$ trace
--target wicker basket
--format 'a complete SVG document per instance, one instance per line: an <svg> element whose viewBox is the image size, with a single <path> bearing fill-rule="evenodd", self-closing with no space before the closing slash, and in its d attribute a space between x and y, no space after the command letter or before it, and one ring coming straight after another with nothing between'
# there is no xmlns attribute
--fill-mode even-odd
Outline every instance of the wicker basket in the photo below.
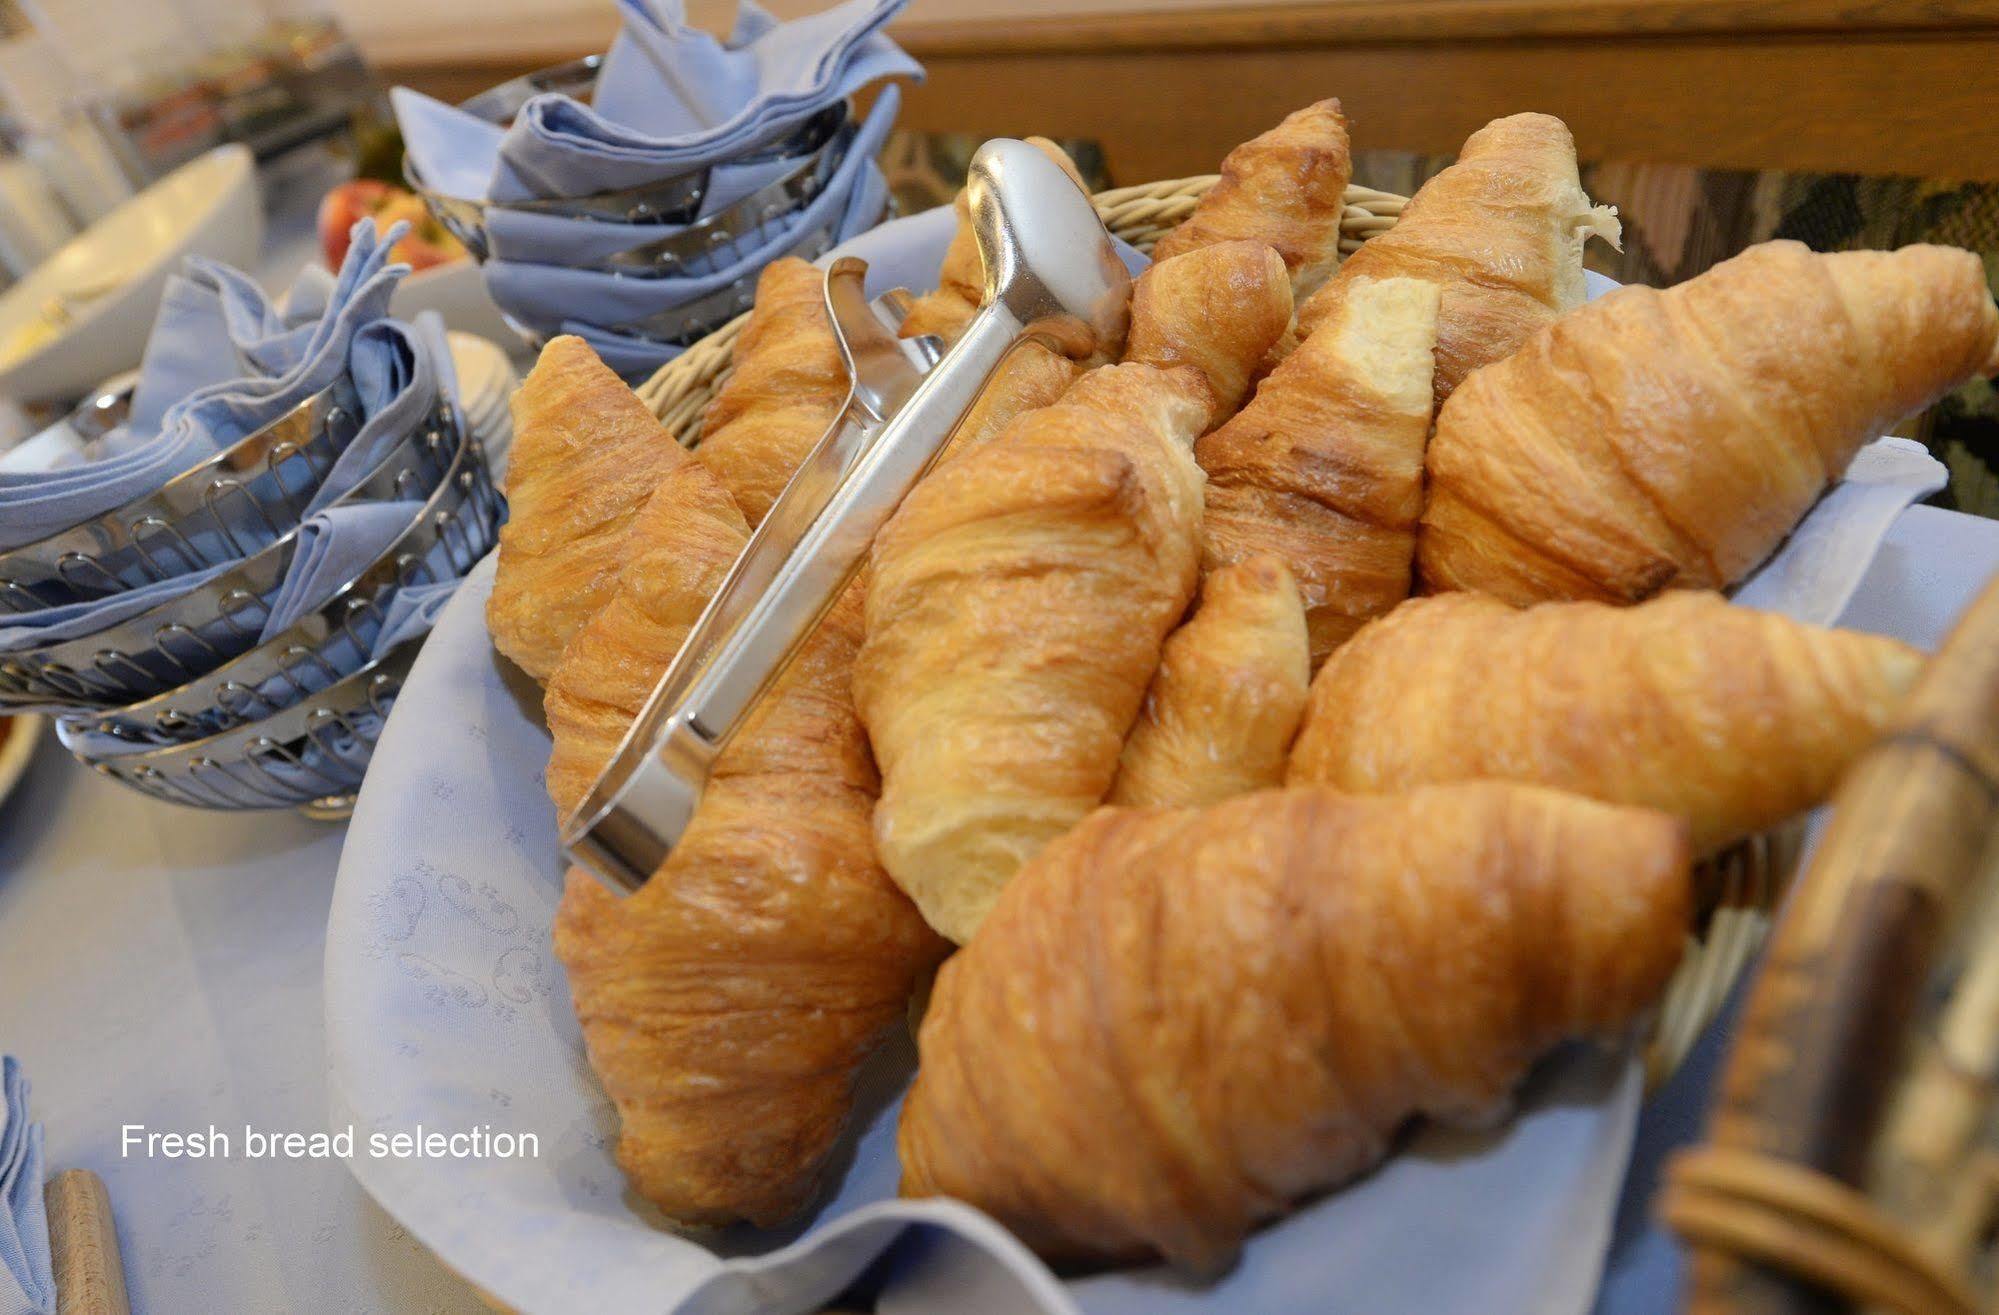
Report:
<svg viewBox="0 0 1999 1315"><path fill-rule="evenodd" d="M1690 939L1689 950L1666 994L1659 1021L1646 1049L1647 1079L1654 1087L1675 1071L1722 1006L1737 978L1765 939L1772 911L1796 861L1796 830L1750 841L1709 864L1700 881L1704 914L1702 933ZM702 414L732 370L734 346L749 316L744 314L703 339L649 378L637 392L679 442L693 446ZM1108 229L1140 251L1149 253L1156 239L1185 219L1219 176L1205 175L1101 192L1094 202ZM1348 187L1342 219L1342 251L1356 251L1362 242L1393 227L1406 198L1361 187Z"/></svg>

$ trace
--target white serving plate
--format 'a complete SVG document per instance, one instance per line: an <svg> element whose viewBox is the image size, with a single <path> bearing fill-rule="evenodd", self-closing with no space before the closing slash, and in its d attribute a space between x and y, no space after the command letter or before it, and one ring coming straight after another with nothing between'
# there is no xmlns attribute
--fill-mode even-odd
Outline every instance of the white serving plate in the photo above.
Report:
<svg viewBox="0 0 1999 1315"><path fill-rule="evenodd" d="M58 401L82 396L99 381L139 364L168 277L188 254L213 257L240 268L254 268L261 250L263 218L252 153L239 143L213 149L135 195L68 242L0 298L0 346L21 326L37 318L44 303L61 294L93 289L114 278L117 287L78 304L69 324L55 337L18 360L0 366L0 394L22 403Z"/></svg>
<svg viewBox="0 0 1999 1315"><path fill-rule="evenodd" d="M626 1191L612 1157L617 1120L590 1072L548 934L564 868L541 778L549 746L534 687L493 652L482 616L495 562L489 558L467 579L422 653L386 728L349 829L327 933L326 996L331 1120L360 1133L486 1126L540 1137L539 1159L402 1161L357 1154L349 1165L369 1192L447 1264L510 1307L533 1314L590 1310L776 1315L817 1310L886 1250L895 1249L876 1306L883 1312L1049 1313L1204 1312L1252 1315L1320 1308L1579 1315L1593 1298L1641 1099L1638 1065L1627 1057L1574 1048L1539 1067L1510 1123L1484 1134L1420 1128L1381 1170L1257 1233L1234 1272L1205 1287L1153 1266L1061 1280L986 1216L957 1202L898 1200L893 1123L911 1060L906 1048L870 1072L833 1195L790 1229L675 1233ZM1826 621L1839 614L1896 511L1941 482L1941 466L1896 448L1881 482L1842 486L1746 590L1762 590L1758 605ZM928 288L954 221L936 210L883 226L840 249L871 260L870 293L899 282Z"/></svg>

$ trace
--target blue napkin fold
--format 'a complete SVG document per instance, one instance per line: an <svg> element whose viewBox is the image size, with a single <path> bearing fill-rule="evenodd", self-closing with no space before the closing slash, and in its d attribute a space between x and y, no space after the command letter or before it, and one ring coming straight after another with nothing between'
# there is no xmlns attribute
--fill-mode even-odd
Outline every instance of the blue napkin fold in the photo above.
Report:
<svg viewBox="0 0 1999 1315"><path fill-rule="evenodd" d="M741 281L753 281L765 265L797 248L815 234L830 229L833 242L843 241L878 222L887 200L887 185L875 160L899 109L899 89L890 87L878 99L826 189L807 206L770 226L770 234L727 267L692 277L644 278L545 264L490 259L483 268L487 287L497 304L522 323L542 332L557 332L565 321L581 318L615 332L655 314L671 310Z"/></svg>
<svg viewBox="0 0 1999 1315"><path fill-rule="evenodd" d="M350 371L378 380L408 367L380 359L398 350L391 334L369 328L386 315L389 297L409 267L387 262L400 228L379 239L371 221L361 221L337 279L306 277L283 308L273 306L245 275L200 257L172 281L157 316L134 399L134 420L98 444L97 459L48 471L0 472L0 549L20 547L117 508L204 461Z"/></svg>
<svg viewBox="0 0 1999 1315"><path fill-rule="evenodd" d="M44 1198L43 1129L28 1119L29 1086L16 1058L0 1055L0 1315L55 1315L56 1296Z"/></svg>
<svg viewBox="0 0 1999 1315"><path fill-rule="evenodd" d="M782 138L820 109L884 77L921 77L921 67L880 31L907 0L850 0L793 22L779 23L749 0L740 5L736 29L726 43L687 23L682 0L620 0L624 26L607 55L590 106L556 93L533 97L505 130L431 98L398 87L391 95L408 152L425 182L450 194L500 201L583 196L655 182L739 159Z"/></svg>

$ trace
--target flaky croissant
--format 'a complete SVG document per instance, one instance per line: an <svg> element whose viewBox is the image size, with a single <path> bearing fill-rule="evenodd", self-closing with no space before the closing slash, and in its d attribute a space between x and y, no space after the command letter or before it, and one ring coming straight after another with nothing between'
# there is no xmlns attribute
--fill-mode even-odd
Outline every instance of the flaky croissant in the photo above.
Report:
<svg viewBox="0 0 1999 1315"><path fill-rule="evenodd" d="M1620 231L1614 208L1593 206L1579 183L1572 135L1560 120L1544 114L1520 114L1493 121L1467 139L1457 162L1428 181L1408 202L1393 227L1363 243L1342 269L1341 278L1414 277L1437 282L1442 289L1434 385L1438 406L1474 369L1512 354L1529 335L1585 300L1582 248L1593 233L1616 244ZM1297 332L1306 339L1333 310L1340 293L1331 285L1299 308Z"/></svg>
<svg viewBox="0 0 1999 1315"><path fill-rule="evenodd" d="M1333 310L1308 340L1263 381L1250 403L1229 422L1199 441L1194 453L1209 477L1204 524L1204 563L1210 571L1266 552L1288 564L1304 598L1314 666L1365 621L1386 611L1409 594L1422 493L1422 461L1431 418L1431 374L1440 292L1424 280L1341 278Z"/></svg>
<svg viewBox="0 0 1999 1315"><path fill-rule="evenodd" d="M1295 298L1302 302L1339 267L1340 226L1351 168L1348 122L1337 99L1328 99L1293 112L1274 128L1232 149L1222 162L1219 179L1178 227L1158 239L1153 255L1160 262L1213 243L1245 239L1275 248L1290 271Z"/></svg>
<svg viewBox="0 0 1999 1315"><path fill-rule="evenodd" d="M1101 801L1168 633L1193 595L1198 570L1201 476L1187 448L1207 412L1206 388L1196 371L1124 364L1091 371L1055 405L1022 416L988 444L942 465L910 494L874 542L864 644L855 671L855 697L884 777L874 828L883 864L939 932L963 942L1017 866Z"/></svg>
<svg viewBox="0 0 1999 1315"><path fill-rule="evenodd" d="M898 1137L905 1195L952 1195L986 1210L1045 1256L1127 1258L1154 1253L1203 1274L1227 1265L1250 1228L1308 1194L1357 1176L1387 1155L1395 1131L1413 1116L1482 1123L1498 1112L1532 1060L1565 1038L1614 1036L1654 1005L1680 955L1690 905L1685 829L1667 816L1523 786L1481 782L1364 799L1321 789L1266 791L1200 810L1102 810L1048 849L1015 879L971 944L943 967L920 1035L921 1067L903 1108Z"/></svg>
<svg viewBox="0 0 1999 1315"><path fill-rule="evenodd" d="M545 783L560 818L569 816L603 768L748 539L749 528L742 513L712 473L682 449L679 457L635 519L617 588L602 608L573 636L546 682L544 710L554 742Z"/></svg>
<svg viewBox="0 0 1999 1315"><path fill-rule="evenodd" d="M953 201L957 223L952 239L940 264L938 289L916 298L899 333L904 338L935 334L948 343L955 342L983 300L984 274L971 217L968 191L962 188ZM1087 190L1081 175L1067 153L1056 143L1044 137L1027 137L1027 141L1057 163L1081 189Z"/></svg>
<svg viewBox="0 0 1999 1315"><path fill-rule="evenodd" d="M1195 807L1283 783L1288 752L1304 711L1311 676L1305 619L1292 575L1278 557L1263 554L1211 573L1203 582L1197 611L1168 637L1140 713L1125 742L1108 803L1133 806Z"/></svg>
<svg viewBox="0 0 1999 1315"><path fill-rule="evenodd" d="M766 266L758 279L754 307L734 350L733 371L705 413L696 454L732 494L753 527L760 522L806 456L838 415L848 391L847 375L824 301L823 272L801 258L785 257Z"/></svg>
<svg viewBox="0 0 1999 1315"><path fill-rule="evenodd" d="M850 699L851 664L859 638L859 601L849 592L720 759L692 820L665 863L636 894L616 899L580 870L570 873L556 920L555 949L565 969L591 1064L620 1115L619 1162L636 1192L682 1222L776 1224L808 1203L850 1112L856 1069L902 1023L910 993L945 949L876 863L868 824L878 781ZM747 533L741 517L705 468L690 460L672 474L640 519L640 539L611 602L575 637L550 682L548 709L555 745L548 785L560 809L572 807L671 658Z"/></svg>
<svg viewBox="0 0 1999 1315"><path fill-rule="evenodd" d="M1164 368L1185 364L1200 370L1210 389L1213 405L1205 427L1212 428L1237 412L1266 354L1289 328L1293 309L1291 288L1283 261L1271 246L1249 241L1226 241L1203 246L1154 264L1134 283L1124 359Z"/></svg>
<svg viewBox="0 0 1999 1315"><path fill-rule="evenodd" d="M1441 412L1427 458L1430 494L1419 542L1419 570L1426 589L1477 589L1520 603L1552 598L1634 601L1667 587L1719 588L1739 580L1773 551L1864 442L1974 374L1999 370L1999 319L1980 259L1953 247L1915 246L1892 252L1813 253L1797 242L1763 243L1670 290L1626 287L1538 332L1516 355L1477 374Z"/></svg>
<svg viewBox="0 0 1999 1315"><path fill-rule="evenodd" d="M624 560L624 543L636 515L662 477L686 456L674 439L581 338L566 335L550 341L511 400L515 439L504 484L511 514L500 533L499 561L486 616L495 647L536 680L545 680L572 634L611 596Z"/></svg>
<svg viewBox="0 0 1999 1315"><path fill-rule="evenodd" d="M1355 636L1318 674L1287 780L1375 793L1429 783L1492 777L1538 783L1613 802L1653 807L1687 818L1696 852L1704 855L1821 802L1853 759L1880 733L1923 666L1920 653L1893 639L1808 625L1730 604L1711 593L1675 592L1636 607L1551 603L1519 612L1489 597L1461 593L1411 601Z"/></svg>

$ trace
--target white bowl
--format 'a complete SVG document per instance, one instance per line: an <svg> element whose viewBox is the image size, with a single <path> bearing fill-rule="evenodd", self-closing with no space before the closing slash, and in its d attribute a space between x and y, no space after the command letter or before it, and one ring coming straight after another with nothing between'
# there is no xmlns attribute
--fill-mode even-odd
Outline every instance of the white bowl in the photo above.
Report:
<svg viewBox="0 0 1999 1315"><path fill-rule="evenodd" d="M261 250L263 218L252 153L239 143L209 151L128 200L70 241L0 298L0 354L16 331L36 320L52 297L90 290L114 279L113 289L78 303L68 324L56 336L14 360L0 355L0 393L22 403L51 402L82 396L100 380L139 364L168 277L188 254L214 257L241 268L254 268Z"/></svg>

